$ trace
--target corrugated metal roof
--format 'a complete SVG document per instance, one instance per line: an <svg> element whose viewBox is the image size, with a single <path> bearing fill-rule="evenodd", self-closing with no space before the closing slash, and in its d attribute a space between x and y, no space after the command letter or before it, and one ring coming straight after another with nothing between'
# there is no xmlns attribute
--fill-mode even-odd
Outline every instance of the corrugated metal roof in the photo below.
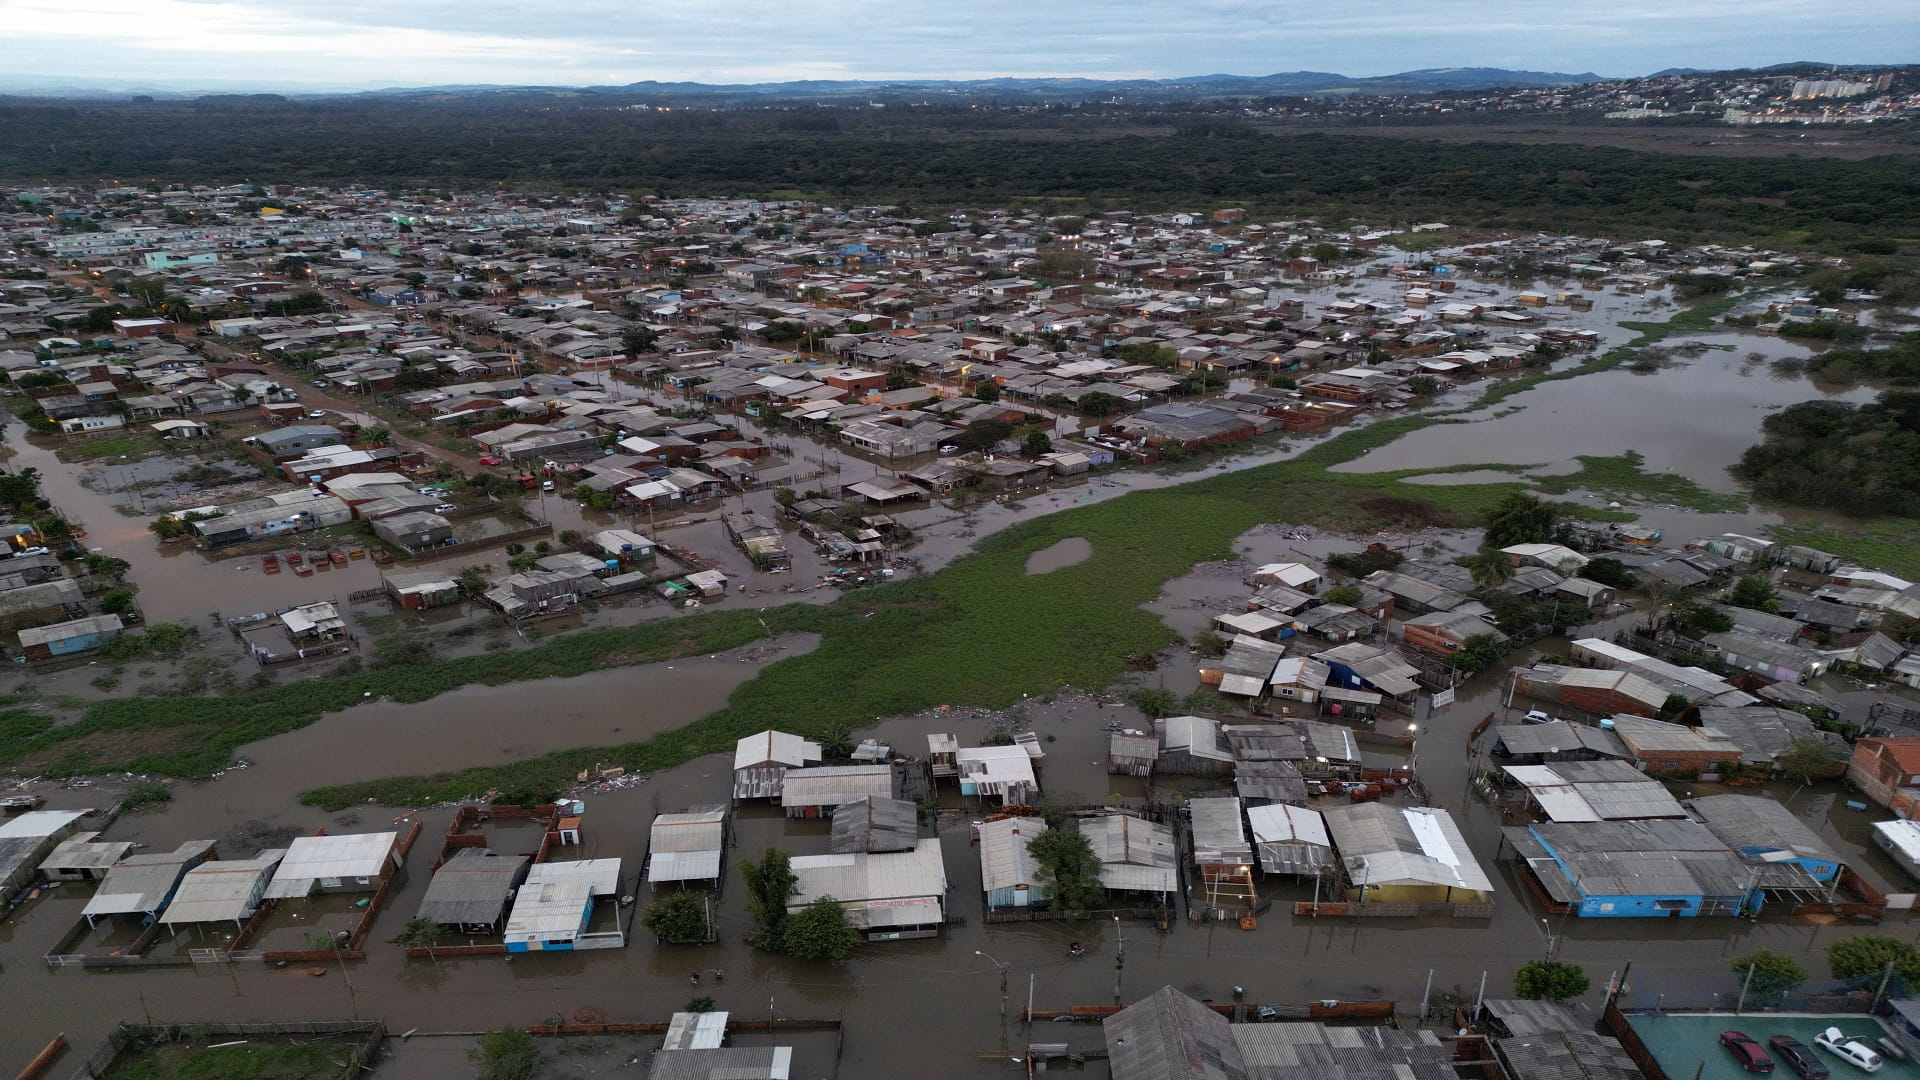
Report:
<svg viewBox="0 0 1920 1080"><path fill-rule="evenodd" d="M1178 887L1172 831L1169 827L1124 813L1114 812L1073 819L1075 827L1087 838L1101 864L1100 879L1105 888L1122 891L1170 893Z"/></svg>
<svg viewBox="0 0 1920 1080"><path fill-rule="evenodd" d="M828 895L848 906L850 919L854 917L854 908L881 902L920 899L944 899L947 881L938 838L923 838L912 851L893 853L851 853L793 857L789 865L796 878L796 890L789 908L798 909L820 897Z"/></svg>
<svg viewBox="0 0 1920 1080"><path fill-rule="evenodd" d="M983 889L988 892L1033 885L1035 881L1035 866L1027 851L1032 840L1047 831L1046 823L1039 818L1013 817L982 822L977 829L979 836L978 848L983 880Z"/></svg>
<svg viewBox="0 0 1920 1080"><path fill-rule="evenodd" d="M913 849L919 838L919 816L917 806L905 800L880 797L861 797L836 808L833 815L829 849L834 853L903 851Z"/></svg>
<svg viewBox="0 0 1920 1080"><path fill-rule="evenodd" d="M172 852L131 856L111 868L83 910L83 915L148 914L158 912L185 872L188 863L203 857L214 848L214 841L188 841Z"/></svg>
<svg viewBox="0 0 1920 1080"><path fill-rule="evenodd" d="M662 1050L654 1055L648 1067L647 1080L790 1080L792 1064L792 1047L745 1046Z"/></svg>
<svg viewBox="0 0 1920 1080"><path fill-rule="evenodd" d="M1787 806L1768 798L1735 794L1727 794L1693 799L1687 804L1715 836L1731 848L1791 852L1795 857L1838 864L1844 861L1836 851Z"/></svg>
<svg viewBox="0 0 1920 1080"><path fill-rule="evenodd" d="M1236 797L1191 799L1188 804L1193 840L1194 862L1205 864L1241 864L1251 862L1252 854L1244 828L1240 799Z"/></svg>
<svg viewBox="0 0 1920 1080"><path fill-rule="evenodd" d="M264 850L251 859L209 861L187 872L160 918L161 924L172 925L238 920L250 915L255 908L255 893L263 878L271 872L285 854L285 849Z"/></svg>
<svg viewBox="0 0 1920 1080"><path fill-rule="evenodd" d="M599 859L536 863L530 868L526 881L526 887L565 882L578 882L586 884L594 897L614 896L619 890L621 860L616 857Z"/></svg>
<svg viewBox="0 0 1920 1080"><path fill-rule="evenodd" d="M1249 1071L1233 1036L1228 1020L1169 986L1103 1020L1111 1080L1251 1080L1254 1074Z"/></svg>
<svg viewBox="0 0 1920 1080"><path fill-rule="evenodd" d="M891 765L858 765L788 769L780 795L783 806L831 806L843 804L861 796L894 797L894 771Z"/></svg>
<svg viewBox="0 0 1920 1080"><path fill-rule="evenodd" d="M656 815L651 825L649 839L649 853L654 855L671 852L718 852L723 849L727 811L715 810Z"/></svg>
<svg viewBox="0 0 1920 1080"><path fill-rule="evenodd" d="M707 1049L720 1047L724 1041L729 1012L724 1011L677 1012L672 1015L662 1050Z"/></svg>
<svg viewBox="0 0 1920 1080"><path fill-rule="evenodd" d="M528 860L526 856L495 853L483 847L459 850L435 872L422 899L417 916L439 925L490 925L498 922Z"/></svg>
<svg viewBox="0 0 1920 1080"><path fill-rule="evenodd" d="M734 766L736 770L767 764L783 765L792 768L801 767L807 763L822 760L821 745L791 734L772 730L768 730L737 740Z"/></svg>
<svg viewBox="0 0 1920 1080"><path fill-rule="evenodd" d="M1401 807L1377 802L1330 807L1322 812L1330 833L1353 881L1370 885L1438 885L1491 894L1493 884L1478 863L1453 819L1444 809L1425 807Z"/></svg>
<svg viewBox="0 0 1920 1080"><path fill-rule="evenodd" d="M323 878L377 878L398 842L399 832L329 835L298 837L290 845L266 893L266 898L279 899L307 896L316 881Z"/></svg>

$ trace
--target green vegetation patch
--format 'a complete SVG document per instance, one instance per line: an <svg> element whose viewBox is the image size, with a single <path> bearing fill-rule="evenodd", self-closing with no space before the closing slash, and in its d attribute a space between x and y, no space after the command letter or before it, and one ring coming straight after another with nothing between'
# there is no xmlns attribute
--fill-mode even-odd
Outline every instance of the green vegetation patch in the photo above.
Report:
<svg viewBox="0 0 1920 1080"><path fill-rule="evenodd" d="M1837 555L1863 566L1878 568L1911 580L1920 580L1920 518L1888 518L1864 524L1854 529L1841 529L1829 526L1774 526L1771 531L1773 536L1782 542L1810 547Z"/></svg>
<svg viewBox="0 0 1920 1080"><path fill-rule="evenodd" d="M1744 496L1718 493L1705 489L1688 477L1671 473L1649 473L1643 470L1644 457L1635 450L1616 456L1577 456L1582 468L1575 473L1534 477L1535 486L1548 493L1563 494L1577 490L1586 490L1613 496L1628 496L1649 502L1675 505L1703 513L1739 512L1747 506L1748 501Z"/></svg>
<svg viewBox="0 0 1920 1080"><path fill-rule="evenodd" d="M250 1041L242 1045L213 1048L169 1043L128 1049L105 1074L108 1080L335 1080L342 1075L343 1048L338 1044L310 1043L300 1045Z"/></svg>

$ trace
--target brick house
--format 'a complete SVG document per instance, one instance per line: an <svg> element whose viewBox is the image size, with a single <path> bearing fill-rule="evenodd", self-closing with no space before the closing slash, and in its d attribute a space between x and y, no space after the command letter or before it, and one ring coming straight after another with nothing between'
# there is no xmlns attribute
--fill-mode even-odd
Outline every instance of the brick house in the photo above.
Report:
<svg viewBox="0 0 1920 1080"><path fill-rule="evenodd" d="M1441 611L1420 616L1404 623L1403 632L1406 645L1432 653L1445 655L1462 649L1469 638L1481 635L1501 636L1496 628L1476 615L1464 612L1449 612Z"/></svg>
<svg viewBox="0 0 1920 1080"><path fill-rule="evenodd" d="M1909 819L1920 817L1920 737L1862 739L1854 746L1845 778L1875 803L1887 808L1900 818Z"/></svg>
<svg viewBox="0 0 1920 1080"><path fill-rule="evenodd" d="M1714 772L1722 764L1739 762L1743 756L1740 746L1722 733L1704 728L1695 728L1638 716L1617 715L1612 718L1613 729L1633 755L1635 763L1644 771L1659 776L1694 777Z"/></svg>

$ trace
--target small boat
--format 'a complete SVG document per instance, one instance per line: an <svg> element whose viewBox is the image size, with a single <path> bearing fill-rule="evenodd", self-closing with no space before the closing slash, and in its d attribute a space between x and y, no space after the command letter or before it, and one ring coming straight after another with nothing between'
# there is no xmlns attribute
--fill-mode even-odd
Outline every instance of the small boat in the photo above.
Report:
<svg viewBox="0 0 1920 1080"><path fill-rule="evenodd" d="M323 553L310 561L309 566L311 570L329 570L333 564Z"/></svg>
<svg viewBox="0 0 1920 1080"><path fill-rule="evenodd" d="M304 557L302 553L298 551L291 551L286 556L286 560L287 564L294 567L298 567L302 565L304 561Z"/></svg>
<svg viewBox="0 0 1920 1080"><path fill-rule="evenodd" d="M376 563L380 565L391 565L394 561L394 556L389 552L383 549L376 549L373 553L373 558Z"/></svg>
<svg viewBox="0 0 1920 1080"><path fill-rule="evenodd" d="M365 549L361 548L356 548L349 551L349 557L356 560L365 558L367 553Z"/></svg>
<svg viewBox="0 0 1920 1080"><path fill-rule="evenodd" d="M262 568L265 573L274 574L281 572L281 567L278 555L273 554L269 554L262 557Z"/></svg>
<svg viewBox="0 0 1920 1080"><path fill-rule="evenodd" d="M338 550L334 550L329 553L329 559L335 565L345 565L348 561L348 557L345 552Z"/></svg>
<svg viewBox="0 0 1920 1080"><path fill-rule="evenodd" d="M312 575L314 571L312 567L304 564L297 564L292 567L297 576L307 577Z"/></svg>

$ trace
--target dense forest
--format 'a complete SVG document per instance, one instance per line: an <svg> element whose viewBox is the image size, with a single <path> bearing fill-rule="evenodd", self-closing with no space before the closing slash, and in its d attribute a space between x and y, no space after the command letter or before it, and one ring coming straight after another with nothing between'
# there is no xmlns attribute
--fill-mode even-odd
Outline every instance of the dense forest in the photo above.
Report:
<svg viewBox="0 0 1920 1080"><path fill-rule="evenodd" d="M1920 385L1920 333L1904 334L1894 345L1882 348L1831 348L1804 358L1784 358L1774 362L1773 367L1781 372L1806 373L1827 382L1845 383L1863 380L1887 380L1899 385ZM1822 329L1832 326L1864 335L1865 328L1852 323L1815 323L1799 325ZM1781 334L1787 335L1794 324L1790 322L1782 325Z"/></svg>
<svg viewBox="0 0 1920 1080"><path fill-rule="evenodd" d="M1835 510L1862 518L1889 516L1920 517L1920 391L1887 391L1873 403L1859 406L1826 400L1799 403L1767 417L1763 424L1766 442L1748 449L1732 470L1760 499Z"/></svg>
<svg viewBox="0 0 1920 1080"><path fill-rule="evenodd" d="M823 108L672 112L509 96L310 101L238 97L176 102L52 102L16 99L0 105L0 178L15 182L229 182L245 179L311 183L461 187L501 185L685 195L781 195L931 205L1053 202L1061 206L1154 208L1241 205L1263 216L1350 214L1388 223L1437 218L1457 224L1615 235L1655 230L1674 240L1725 238L1839 248L1862 238L1920 237L1920 174L1908 156L1869 159L1680 157L1598 147L1392 140L1355 135L1264 134L1234 120L1151 110L1127 117L964 109L876 110Z"/></svg>

